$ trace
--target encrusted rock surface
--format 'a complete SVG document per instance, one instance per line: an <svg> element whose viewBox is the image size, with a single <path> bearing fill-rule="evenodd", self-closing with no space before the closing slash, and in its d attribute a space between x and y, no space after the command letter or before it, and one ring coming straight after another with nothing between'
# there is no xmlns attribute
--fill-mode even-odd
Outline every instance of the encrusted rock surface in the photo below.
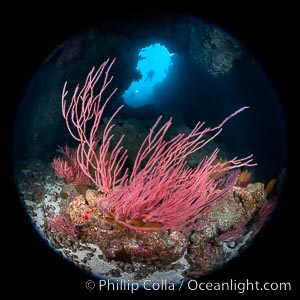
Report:
<svg viewBox="0 0 300 300"><path fill-rule="evenodd" d="M116 278L126 278L130 280L140 280L165 274L177 280L202 276L220 267L227 261L248 245L263 225L274 207L275 203L267 199L264 184L260 183L250 184L246 187L234 187L222 204L214 209L204 218L208 221L205 226L193 231L161 231L133 230L115 222L112 216L103 216L99 203L104 196L100 192L87 186L74 184L66 185L63 180L59 180L51 169L40 163L30 165L18 174L20 193L24 198L27 210L33 221L49 242L65 256L84 269L100 275ZM64 214L74 226L74 234L72 235L59 231L59 227L51 227L51 217ZM42 195L40 201L34 201L25 195L31 195L35 190Z"/></svg>

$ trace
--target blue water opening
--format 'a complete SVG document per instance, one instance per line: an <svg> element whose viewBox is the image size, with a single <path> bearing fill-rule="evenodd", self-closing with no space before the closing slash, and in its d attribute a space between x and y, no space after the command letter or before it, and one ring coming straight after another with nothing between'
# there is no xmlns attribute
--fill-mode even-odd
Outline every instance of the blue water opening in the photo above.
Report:
<svg viewBox="0 0 300 300"><path fill-rule="evenodd" d="M141 72L142 77L139 81L135 81L131 83L130 87L124 92L123 96L125 103L133 107L138 107L147 104L152 103L153 99L151 96L154 86L166 79L169 69L172 65L172 58L173 54L169 52L167 48L163 45L157 43L144 48L139 52L139 61L137 66L137 70Z"/></svg>

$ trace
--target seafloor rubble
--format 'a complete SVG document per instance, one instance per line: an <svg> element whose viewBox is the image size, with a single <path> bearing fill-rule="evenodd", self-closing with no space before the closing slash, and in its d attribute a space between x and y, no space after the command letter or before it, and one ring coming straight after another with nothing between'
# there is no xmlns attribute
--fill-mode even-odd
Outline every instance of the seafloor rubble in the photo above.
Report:
<svg viewBox="0 0 300 300"><path fill-rule="evenodd" d="M266 188L262 183L245 184L244 182L234 187L223 203L207 214L205 225L197 230L173 231L152 231L143 230L142 226L147 226L147 224L134 224L141 226L141 230L133 230L116 223L108 217L104 218L98 204L103 195L85 184L67 184L56 176L50 164L45 164L41 162L35 162L25 165L20 165L17 180L21 196L34 224L53 247L76 264L94 274L111 278L131 280L158 280L162 278L172 281L198 277L206 274L220 267L234 256L250 242L263 225L274 206L274 202L268 200Z"/></svg>

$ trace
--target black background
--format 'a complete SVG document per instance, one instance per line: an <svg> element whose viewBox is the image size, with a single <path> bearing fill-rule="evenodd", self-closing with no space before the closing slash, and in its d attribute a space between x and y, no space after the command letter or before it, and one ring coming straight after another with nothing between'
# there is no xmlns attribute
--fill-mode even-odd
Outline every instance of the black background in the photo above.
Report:
<svg viewBox="0 0 300 300"><path fill-rule="evenodd" d="M298 99L293 93L293 71L296 67L296 56L293 55L297 38L293 8L271 6L264 8L243 2L242 6L214 6L209 9L186 4L179 9L171 8L159 11L149 8L155 4L126 7L120 9L116 3L110 8L100 4L88 6L82 2L77 8L75 3L67 9L46 2L38 6L6 10L10 18L2 25L3 35L3 49L8 52L2 58L8 69L3 71L5 78L2 88L8 95L2 98L1 121L1 134L4 145L10 145L15 111L20 98L29 78L39 64L59 42L73 32L104 16L117 15L125 20L138 14L154 14L178 12L201 16L222 27L234 36L252 51L272 81L279 94L287 117L290 141L289 170L285 193L272 219L257 238L254 244L239 258L231 262L223 269L206 278L206 281L218 282L234 279L238 280L292 282L293 293L297 290L295 273L298 271L297 242L296 230L299 226L296 215L296 206L298 201L295 171L296 167L293 143L296 127L292 112L292 104ZM11 148L2 145L2 150L10 150L2 154L1 164L3 172L2 221L2 237L1 242L3 266L2 273L6 278L1 288L13 295L20 291L23 296L49 295L80 296L94 296L98 298L109 295L128 296L128 293L122 292L86 291L85 281L92 278L61 259L42 241L29 222L17 197L13 184L13 176L9 160ZM223 292L201 292L184 290L180 292L187 294L193 299L209 296L223 296ZM175 296L174 292L144 292L132 295L147 298L159 296ZM253 293L257 296L291 296L291 293L277 291ZM237 292L230 292L229 296L235 296Z"/></svg>

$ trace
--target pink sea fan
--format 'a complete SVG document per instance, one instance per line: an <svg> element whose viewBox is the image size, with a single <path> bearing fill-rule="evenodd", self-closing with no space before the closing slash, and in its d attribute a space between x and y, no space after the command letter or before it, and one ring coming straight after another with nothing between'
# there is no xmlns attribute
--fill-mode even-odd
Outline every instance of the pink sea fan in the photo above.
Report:
<svg viewBox="0 0 300 300"><path fill-rule="evenodd" d="M90 183L90 179L85 175L77 161L76 149L73 149L66 145L65 147L59 147L59 151L64 155L64 158L60 157L55 157L52 162L52 166L54 169L57 176L64 179L65 180L67 184L74 183L80 183L89 185Z"/></svg>
<svg viewBox="0 0 300 300"><path fill-rule="evenodd" d="M63 215L53 215L49 218L51 219L48 221L49 226L69 236L73 236L76 232L76 225L72 223L70 219L67 216Z"/></svg>
<svg viewBox="0 0 300 300"><path fill-rule="evenodd" d="M237 176L233 178L222 190L216 189L220 180L215 180L213 175L229 170L234 167L234 164L241 165L247 161L234 159L228 162L217 164L213 164L217 156L218 150L216 149L210 157L205 159L195 168L186 167L185 162L175 163L167 168L163 167L168 163L164 160L154 165L152 170L145 168L138 173L133 179L129 181L122 187L118 187L111 193L104 198L100 200L99 204L104 214L113 215L116 221L130 228L137 229L133 221L138 220L150 224L156 224L156 227L150 226L142 229L146 230L166 230L171 229L175 230L192 229L198 228L204 226L207 222L205 216L217 206L222 204L231 188L236 184Z"/></svg>
<svg viewBox="0 0 300 300"><path fill-rule="evenodd" d="M84 173L104 194L99 206L104 215L114 216L115 221L133 229L138 229L141 221L143 230L194 229L203 226L206 222L205 217L207 213L224 201L226 195L236 183L238 175L234 176L230 182L221 184L220 174L235 169L245 166L255 166L252 162L252 155L241 159L234 158L228 161L216 163L219 149L215 149L212 154L203 160L194 168L188 167L186 161L187 156L199 150L221 133L223 125L230 119L249 107L243 107L230 115L217 126L212 128L208 127L204 128L204 122L198 122L189 135L179 134L169 141L164 140L166 133L172 123L172 118L162 125L158 125L163 117L159 117L144 140L136 156L131 172L124 168L127 157L127 153L121 145L123 137L111 148L113 121L121 106L114 112L105 126L99 147L95 147L97 131L103 115L104 109L116 90L104 97L105 90L113 78L109 72L115 60L110 62L108 58L95 72L95 67L90 71L82 88L76 87L71 102L67 103L66 97L68 93L65 83L62 95L62 113L71 136L79 143L76 154L78 163ZM94 93L94 87L100 79L104 79L98 93ZM210 138L205 138L208 133L212 134Z"/></svg>
<svg viewBox="0 0 300 300"><path fill-rule="evenodd" d="M253 237L262 229L269 217L273 212L275 209L277 205L277 199L273 199L265 203L262 208L259 211L256 217L256 221L251 228L251 229L254 232Z"/></svg>
<svg viewBox="0 0 300 300"><path fill-rule="evenodd" d="M230 242L240 242L245 236L247 232L247 228L246 227L247 223L243 222L242 222L234 228L223 233L218 237L216 241L219 242L223 242L227 243Z"/></svg>

